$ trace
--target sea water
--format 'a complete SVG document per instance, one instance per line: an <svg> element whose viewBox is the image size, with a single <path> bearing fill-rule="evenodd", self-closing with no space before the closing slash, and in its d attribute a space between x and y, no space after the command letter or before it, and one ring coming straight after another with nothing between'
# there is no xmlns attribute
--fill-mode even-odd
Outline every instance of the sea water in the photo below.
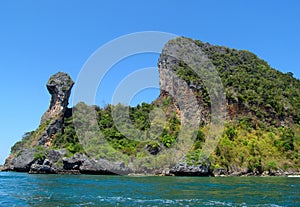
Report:
<svg viewBox="0 0 300 207"><path fill-rule="evenodd" d="M24 173L0 172L0 206L90 206L186 206L270 206L274 207L279 206L300 206L300 178L276 177L140 177L118 176L84 175L32 175Z"/></svg>

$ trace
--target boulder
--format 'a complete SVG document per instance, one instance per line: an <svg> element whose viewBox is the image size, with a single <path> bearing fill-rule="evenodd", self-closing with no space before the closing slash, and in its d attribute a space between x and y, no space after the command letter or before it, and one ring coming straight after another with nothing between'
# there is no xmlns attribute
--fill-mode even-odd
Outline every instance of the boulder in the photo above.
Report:
<svg viewBox="0 0 300 207"><path fill-rule="evenodd" d="M224 176L228 174L227 170L224 168L218 168L213 170L213 175L217 177L218 176Z"/></svg>
<svg viewBox="0 0 300 207"><path fill-rule="evenodd" d="M61 160L63 160L63 169L66 170L79 170L79 168L82 164L84 161L84 159L82 155L80 154L75 154L75 155L69 158L67 157L65 157Z"/></svg>
<svg viewBox="0 0 300 207"><path fill-rule="evenodd" d="M56 163L61 160L62 160L62 158L68 154L68 151L66 149L62 149L56 150L52 149L47 152L47 157L45 158L47 158L44 162L48 161L47 160L52 163Z"/></svg>
<svg viewBox="0 0 300 207"><path fill-rule="evenodd" d="M209 176L210 174L210 167L211 163L210 163L209 159L206 159L201 162L197 165L188 165L185 159L182 159L181 161L172 168L171 168L169 173L174 175L177 176Z"/></svg>
<svg viewBox="0 0 300 207"><path fill-rule="evenodd" d="M29 172L31 165L35 162L34 155L36 151L36 150L28 148L29 149L23 149L25 150L21 151L19 155L13 158L6 163L6 170L11 170L21 172Z"/></svg>
<svg viewBox="0 0 300 207"><path fill-rule="evenodd" d="M43 165L37 164L32 164L30 168L30 169L29 173L32 174L54 174L56 173L55 169L53 169L50 165L42 164Z"/></svg>
<svg viewBox="0 0 300 207"><path fill-rule="evenodd" d="M120 162L111 162L105 159L101 159L97 160L92 159L83 154L75 154L75 155L69 158L64 157L63 160L63 169L66 170L74 170L84 174L93 174L108 175L117 174L126 175L133 172L132 171L132 170L126 166L125 165L124 163Z"/></svg>

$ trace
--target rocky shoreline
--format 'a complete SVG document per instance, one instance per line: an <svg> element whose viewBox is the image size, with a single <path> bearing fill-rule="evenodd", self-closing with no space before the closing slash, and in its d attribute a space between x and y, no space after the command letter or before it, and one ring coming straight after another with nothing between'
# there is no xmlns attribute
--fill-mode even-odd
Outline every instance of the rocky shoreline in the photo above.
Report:
<svg viewBox="0 0 300 207"><path fill-rule="evenodd" d="M267 177L271 176L286 177L296 177L300 176L300 172L296 170L272 170L259 172L258 170L254 172L248 169L239 169L235 171L229 171L223 168L219 168L212 170L209 160L208 160L197 166L190 166L183 160L173 167L169 169L167 168L154 171L150 171L147 169L141 169L135 170L131 169L121 162L112 163L104 159L96 160L91 159L83 154L76 154L70 157L66 157L68 152L64 149L56 150L49 150L48 154L46 159L39 159L35 160L34 156L35 150L26 149L21 156L13 158L10 166L7 162L4 166L0 165L0 171L6 171L23 172L31 174L74 174L72 175L81 174L106 175L116 175L139 176L186 176L219 177L247 177L251 176L256 177Z"/></svg>
<svg viewBox="0 0 300 207"><path fill-rule="evenodd" d="M253 172L247 169L239 171L233 171L229 172L225 169L224 168L221 168L213 170L212 175L215 177L276 177L295 176L300 176L300 172L299 171L291 170L287 170L287 171L279 169L280 170L273 170L258 172L260 171Z"/></svg>
<svg viewBox="0 0 300 207"><path fill-rule="evenodd" d="M262 173L258 173L254 172L246 173L234 172L230 174L229 173L225 174L215 174L211 172L207 175L187 174L177 175L170 173L171 172L167 169L161 172L149 173L137 173L131 172L133 173L126 174L126 176L177 176L187 176L185 177L191 176L196 177L194 176L203 177L300 177L300 172L294 171L286 171L280 170L274 171L268 172L270 171L265 171ZM50 167L46 165L33 165L31 170L29 172L12 170L6 168L2 166L0 166L0 172L19 172L33 174L59 174L80 175L118 175L118 174L112 172L106 171L88 171L74 170L70 170L56 169L54 170ZM124 175L125 174L121 174L119 175Z"/></svg>
<svg viewBox="0 0 300 207"><path fill-rule="evenodd" d="M181 176L210 176L210 162L208 161L196 166L188 166L187 163L183 160L170 169L166 168L167 169L151 170L146 168L142 169L131 169L122 162L113 162L103 159L94 160L83 154L79 154L77 153L70 157L68 157L68 151L65 149L55 150L53 149L49 150L45 159L35 159L36 149L26 149L18 156L8 160L2 170L6 171L27 172L31 174L88 174L111 175L150 175Z"/></svg>

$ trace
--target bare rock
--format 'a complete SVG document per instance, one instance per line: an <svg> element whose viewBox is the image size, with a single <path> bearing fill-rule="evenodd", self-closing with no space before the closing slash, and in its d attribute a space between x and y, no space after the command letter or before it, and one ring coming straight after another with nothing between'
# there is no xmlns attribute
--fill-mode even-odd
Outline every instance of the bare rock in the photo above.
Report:
<svg viewBox="0 0 300 207"><path fill-rule="evenodd" d="M73 156L68 158L66 157L63 158L63 169L67 171L78 171L83 174L90 174L111 175L116 174L127 175L133 172L130 168L126 167L124 163L120 162L116 162L114 163L104 159L95 160L90 158L83 154L76 154Z"/></svg>
<svg viewBox="0 0 300 207"><path fill-rule="evenodd" d="M79 155L77 154L72 157L70 158L65 157L61 160L63 160L63 169L66 170L79 170L79 168L82 164L84 161L83 157L81 156L83 155Z"/></svg>
<svg viewBox="0 0 300 207"><path fill-rule="evenodd" d="M70 76L68 74L61 72L59 72L52 76L51 76L46 85L48 90L51 95L51 99L49 108L43 116L41 122L42 123L50 119L56 118L64 114L67 108L69 99L71 92L72 86L73 88L74 83Z"/></svg>
<svg viewBox="0 0 300 207"><path fill-rule="evenodd" d="M47 160L52 163L57 163L58 161L62 159L62 157L66 156L68 153L69 152L65 149L63 149L55 150L52 149L48 151L47 155L47 159L44 160L44 162L47 162Z"/></svg>
<svg viewBox="0 0 300 207"><path fill-rule="evenodd" d="M218 168L213 170L213 175L217 177L220 176L224 176L228 174L227 170L224 168Z"/></svg>
<svg viewBox="0 0 300 207"><path fill-rule="evenodd" d="M171 168L169 173L172 174L174 174L176 176L209 176L210 174L210 168L211 164L209 160L210 159L206 159L199 163L201 164L197 165L188 165L185 159L183 158L179 163L172 168Z"/></svg>
<svg viewBox="0 0 300 207"><path fill-rule="evenodd" d="M10 170L20 172L29 172L31 165L35 162L34 155L36 151L35 149L29 149L31 148L23 150L18 156L17 156L6 162L5 166L5 170Z"/></svg>
<svg viewBox="0 0 300 207"><path fill-rule="evenodd" d="M56 173L55 169L54 169L49 165L41 164L43 165L37 164L32 164L30 168L30 169L29 173L32 174L54 174Z"/></svg>
<svg viewBox="0 0 300 207"><path fill-rule="evenodd" d="M208 107L204 104L202 95L194 95L197 94L201 94L202 88L200 83L197 84L184 80L175 73L182 62L182 60L177 59L176 54L180 54L182 49L184 46L181 41L185 38L179 37L175 39L170 41L165 45L159 58L158 67L160 79L160 96L166 95L171 97L174 101L175 108L180 109L180 118L183 124L189 125L189 122L193 119L196 125L200 121L204 123L208 123L210 119L209 117L210 111ZM198 108L194 106L200 106ZM195 87L199 86L200 88Z"/></svg>
<svg viewBox="0 0 300 207"><path fill-rule="evenodd" d="M51 95L51 99L49 108L42 117L40 126L46 125L45 130L41 132L41 135L36 145L47 147L51 146L51 142L53 138L56 133L61 132L64 118L66 112L68 112L68 105L72 87L73 87L74 83L70 76L65 73L59 72L52 76L51 76L49 80L46 85L48 90Z"/></svg>

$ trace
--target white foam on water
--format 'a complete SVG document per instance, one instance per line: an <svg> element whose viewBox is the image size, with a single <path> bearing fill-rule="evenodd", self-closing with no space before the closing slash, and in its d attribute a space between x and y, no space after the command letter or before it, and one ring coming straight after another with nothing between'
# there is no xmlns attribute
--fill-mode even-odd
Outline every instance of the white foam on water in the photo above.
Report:
<svg viewBox="0 0 300 207"><path fill-rule="evenodd" d="M136 198L126 197L128 198L122 197L106 197L98 196L99 201L103 202L107 202L112 203L118 202L122 203L127 202L138 203L143 204L147 203L164 204L166 205L171 204L175 204L192 203L198 203L202 201L201 199L173 199L175 200L167 199L146 199ZM185 206L187 206L186 204Z"/></svg>

